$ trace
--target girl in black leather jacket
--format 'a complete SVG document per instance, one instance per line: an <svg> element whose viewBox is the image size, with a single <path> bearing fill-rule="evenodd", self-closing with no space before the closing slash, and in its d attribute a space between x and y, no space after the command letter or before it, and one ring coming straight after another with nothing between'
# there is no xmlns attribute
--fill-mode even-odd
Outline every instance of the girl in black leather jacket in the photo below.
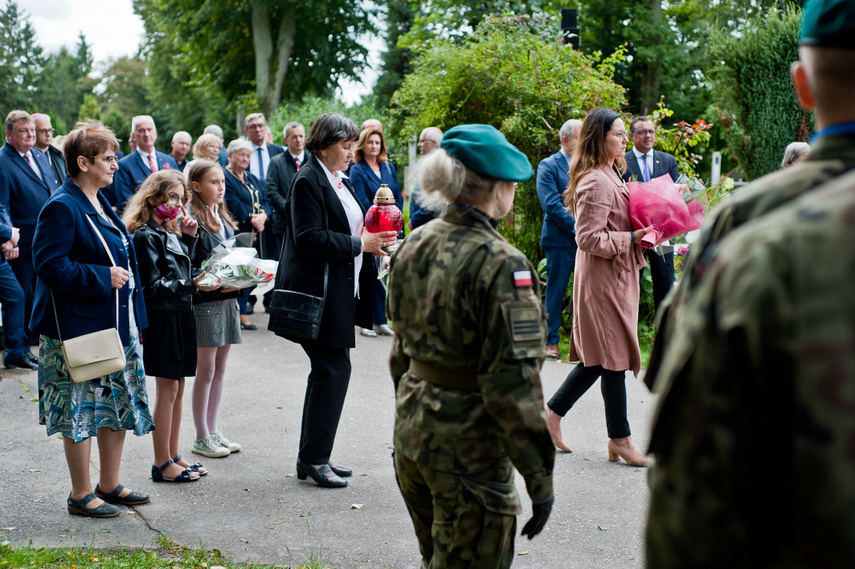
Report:
<svg viewBox="0 0 855 569"><path fill-rule="evenodd" d="M196 360L196 330L193 309L193 298L197 290L196 282L204 275L192 268L191 255L196 245L197 222L184 210L187 195L184 178L180 171L165 169L148 176L125 208L123 220L132 236L138 257L139 277L146 303L149 327L143 331L144 363L147 375L156 377L157 390L153 416L156 428L153 433L154 459L152 478L154 482L186 482L198 480L207 471L199 464L191 465L180 458L178 446L185 376L195 376Z"/></svg>

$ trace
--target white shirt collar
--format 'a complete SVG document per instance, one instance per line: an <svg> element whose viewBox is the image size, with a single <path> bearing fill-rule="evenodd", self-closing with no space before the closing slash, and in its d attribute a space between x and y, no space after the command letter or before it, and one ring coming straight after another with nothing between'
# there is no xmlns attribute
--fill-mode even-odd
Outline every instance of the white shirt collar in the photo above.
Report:
<svg viewBox="0 0 855 569"><path fill-rule="evenodd" d="M147 153L137 146L136 151L140 155L144 162L147 167L148 165L148 156L151 155L156 164L157 162L156 150L153 149L152 153Z"/></svg>
<svg viewBox="0 0 855 569"><path fill-rule="evenodd" d="M644 156L650 156L652 157L653 150L651 147L651 149L647 154L643 154L639 151L638 151L636 147L632 147L632 151L637 159L640 158Z"/></svg>
<svg viewBox="0 0 855 569"><path fill-rule="evenodd" d="M305 160L305 151L301 152L301 154L300 155L296 155L292 154L289 149L289 151L288 152L292 158L292 160L295 159L299 159L300 163L303 164Z"/></svg>

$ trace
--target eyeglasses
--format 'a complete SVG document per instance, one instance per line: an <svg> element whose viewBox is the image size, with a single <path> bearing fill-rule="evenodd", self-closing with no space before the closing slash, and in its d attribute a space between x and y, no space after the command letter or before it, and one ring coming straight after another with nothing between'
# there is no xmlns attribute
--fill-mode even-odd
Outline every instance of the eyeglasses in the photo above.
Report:
<svg viewBox="0 0 855 569"><path fill-rule="evenodd" d="M618 138L618 139L622 139L626 138L627 133L624 129L624 131L611 132L607 133L610 134Z"/></svg>
<svg viewBox="0 0 855 569"><path fill-rule="evenodd" d="M420 144L437 144L437 142L433 140L429 139L421 139L417 142Z"/></svg>
<svg viewBox="0 0 855 569"><path fill-rule="evenodd" d="M177 203L181 205L186 205L187 201L186 197L171 194L167 196L168 200L168 203Z"/></svg>
<svg viewBox="0 0 855 569"><path fill-rule="evenodd" d="M246 125L246 128L250 130L256 130L265 128L267 126L264 124L249 124L251 125Z"/></svg>
<svg viewBox="0 0 855 569"><path fill-rule="evenodd" d="M54 129L50 128L48 129L40 129L36 132L43 134L44 135L52 135L54 131Z"/></svg>
<svg viewBox="0 0 855 569"><path fill-rule="evenodd" d="M645 130L639 130L631 131L632 134L648 135L652 135L655 134L655 130L651 129L647 129Z"/></svg>
<svg viewBox="0 0 855 569"><path fill-rule="evenodd" d="M99 158L104 160L110 164L116 164L120 158L114 155L99 155L97 156L87 156L94 161Z"/></svg>

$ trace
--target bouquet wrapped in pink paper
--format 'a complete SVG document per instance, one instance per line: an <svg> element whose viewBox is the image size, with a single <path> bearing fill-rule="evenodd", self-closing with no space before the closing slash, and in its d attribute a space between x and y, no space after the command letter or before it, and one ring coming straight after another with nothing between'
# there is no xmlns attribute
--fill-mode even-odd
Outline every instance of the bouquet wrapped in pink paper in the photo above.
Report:
<svg viewBox="0 0 855 569"><path fill-rule="evenodd" d="M704 205L696 200L686 203L683 193L687 187L673 182L667 173L646 183L628 182L630 216L635 230L653 226L653 229L642 238L641 245L645 248L652 248L671 238L699 228L704 218Z"/></svg>

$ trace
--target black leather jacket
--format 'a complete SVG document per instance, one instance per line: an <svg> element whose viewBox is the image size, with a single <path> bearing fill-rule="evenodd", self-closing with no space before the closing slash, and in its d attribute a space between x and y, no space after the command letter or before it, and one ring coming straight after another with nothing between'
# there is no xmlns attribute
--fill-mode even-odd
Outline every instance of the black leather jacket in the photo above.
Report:
<svg viewBox="0 0 855 569"><path fill-rule="evenodd" d="M197 273L201 271L201 266L204 261L209 258L214 248L222 242L222 240L219 235L208 230L201 221L197 232L198 240L195 248L191 255L192 265ZM225 293L221 292L221 289L210 291L205 291L199 290L194 299L194 303L210 302L232 298L237 298L239 295L239 291L233 291ZM226 239L234 236L234 232L230 226L225 224Z"/></svg>
<svg viewBox="0 0 855 569"><path fill-rule="evenodd" d="M200 273L191 267L191 256L197 244L197 238L182 235L179 241L180 251L169 240L167 231L160 227L153 218L133 233L133 242L136 250L139 270L138 281L141 285L146 304L147 310L191 310L196 289L192 278Z"/></svg>

